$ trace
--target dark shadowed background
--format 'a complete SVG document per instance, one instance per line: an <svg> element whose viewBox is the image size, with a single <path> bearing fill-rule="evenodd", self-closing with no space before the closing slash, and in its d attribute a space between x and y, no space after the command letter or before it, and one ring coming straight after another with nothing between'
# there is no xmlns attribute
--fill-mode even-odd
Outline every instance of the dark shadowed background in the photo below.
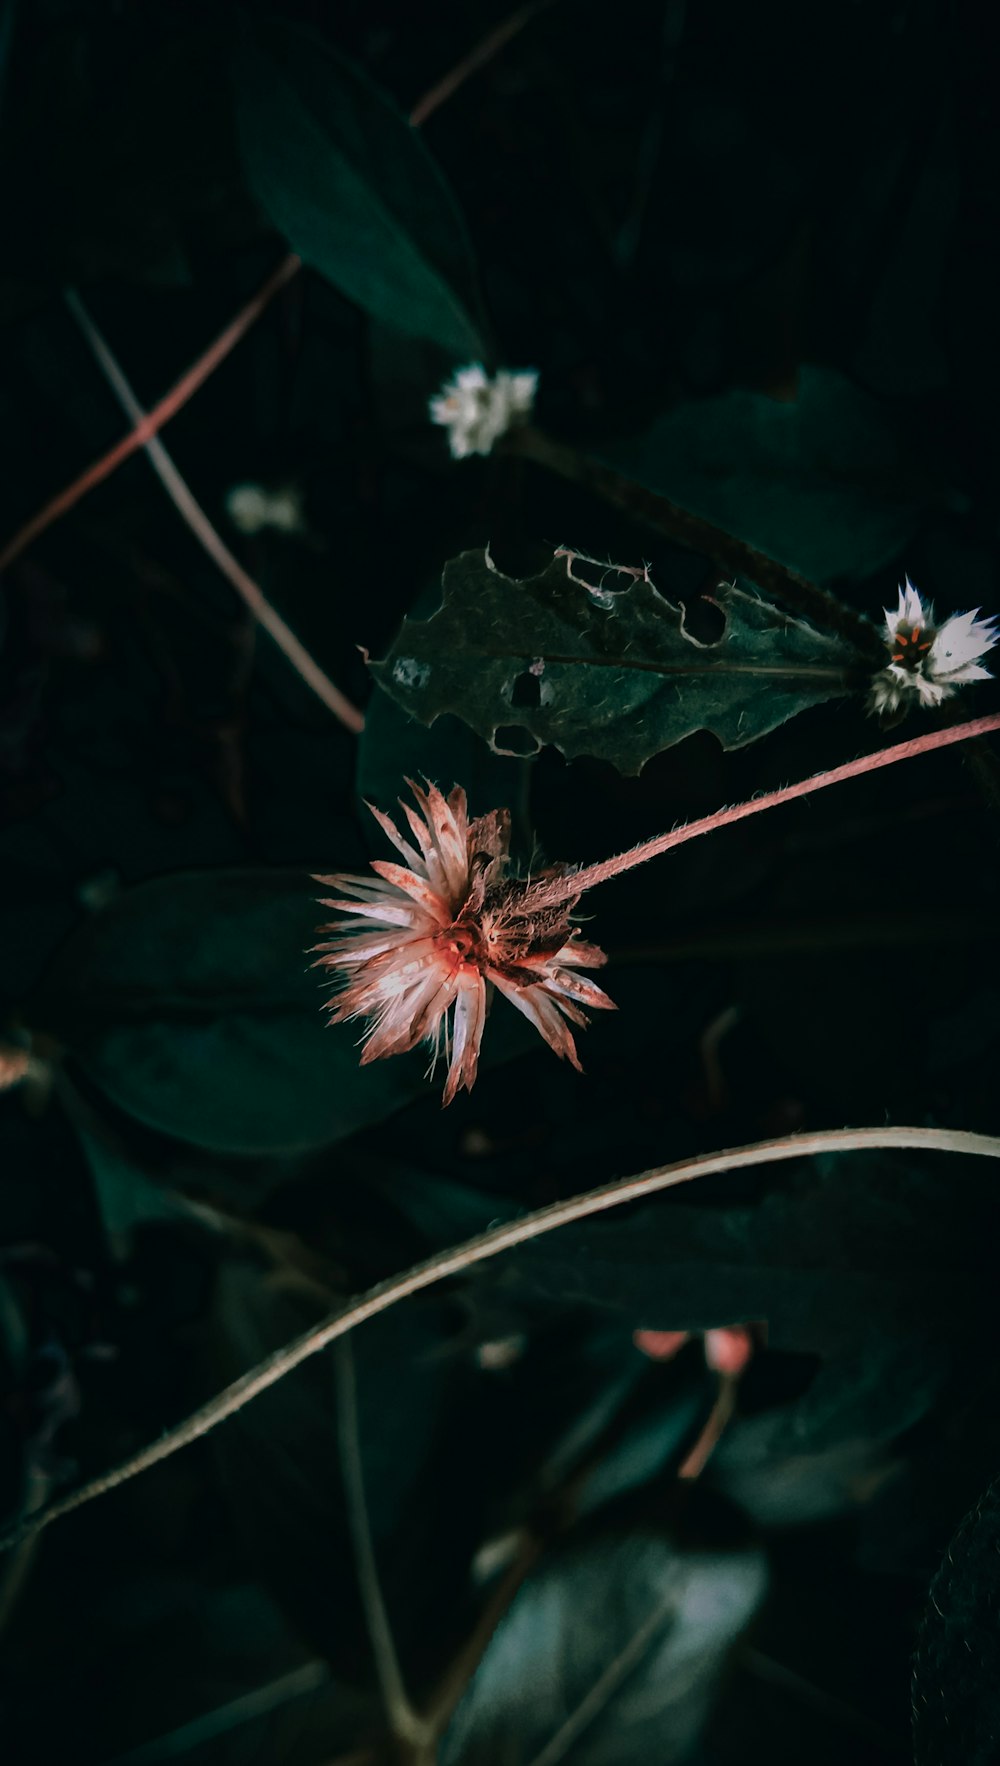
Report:
<svg viewBox="0 0 1000 1766"><path fill-rule="evenodd" d="M539 572L557 545L637 567L715 644L719 562L514 451L453 463L426 401L463 362L539 369L538 428L735 537L877 623L905 572L941 613L998 610L997 69L989 9L959 0L556 0L538 7L413 130L410 109L511 14L495 1L0 0L0 547L130 427L65 296L72 289L148 409L295 249L306 260L161 435L178 469L240 563L367 722L359 739L309 690L193 536L140 450L15 557L0 576L0 1044L33 1052L27 1079L0 1097L0 1509L5 1525L141 1446L347 1295L521 1209L699 1152L802 1129L904 1122L1000 1133L996 868L1000 774L989 744L947 749L754 818L607 886L585 904L618 1009L590 1027L581 1079L496 1003L477 1089L443 1113L419 1053L359 1071L354 1032L326 1028L307 952L320 917L310 877L388 855L361 799L392 809L406 774L467 787L474 808L511 807L519 857L586 861L889 742L855 691L808 707L728 753L708 726L618 771L614 746L501 757L454 714L419 723L368 674L407 616L435 611L445 561L484 545L511 576ZM391 1623L410 1694L426 1705L497 1585L482 1548L529 1526L543 1543L440 1743L441 1766L842 1766L986 1766L1000 1758L997 1532L996 1173L991 1161L889 1152L808 1160L713 1181L558 1233L391 1312L351 1338L368 1509ZM324 1353L196 1446L0 1561L0 1724L9 1766L379 1765L408 1758L388 1743L354 1569L342 1478L343 1361ZM642 1357L632 1332L703 1329L766 1320L731 1423L697 1484L676 1478L716 1390L696 1339L664 1364ZM239 526L229 494L242 484L298 493L295 531ZM985 682L936 713L910 712L900 736L1000 708ZM475 663L456 641L445 661L476 688Z"/></svg>

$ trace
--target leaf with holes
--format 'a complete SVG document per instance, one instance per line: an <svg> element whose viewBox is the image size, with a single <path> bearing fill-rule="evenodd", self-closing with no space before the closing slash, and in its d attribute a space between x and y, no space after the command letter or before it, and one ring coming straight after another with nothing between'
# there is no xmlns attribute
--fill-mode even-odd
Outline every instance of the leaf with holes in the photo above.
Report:
<svg viewBox="0 0 1000 1766"><path fill-rule="evenodd" d="M428 724L443 713L457 713L498 752L531 753L552 742L569 758L585 755L611 760L623 773L637 773L648 759L699 729L711 730L727 750L745 746L805 709L848 692L866 676L862 659L847 640L820 631L761 598L750 586L720 585L715 598L726 623L718 642L701 643L686 628L684 611L659 594L646 572L618 566L595 567L575 553L558 552L544 572L524 580L503 576L485 551L469 551L444 567L442 607L424 622L407 617L387 658L371 666L378 682L407 710Z"/></svg>
<svg viewBox="0 0 1000 1766"><path fill-rule="evenodd" d="M293 249L348 297L376 317L409 334L431 340L459 360L482 354L475 267L462 218L449 188L419 136L384 93L320 37L288 24L244 24L238 41L235 65L237 110L245 168L254 193Z"/></svg>

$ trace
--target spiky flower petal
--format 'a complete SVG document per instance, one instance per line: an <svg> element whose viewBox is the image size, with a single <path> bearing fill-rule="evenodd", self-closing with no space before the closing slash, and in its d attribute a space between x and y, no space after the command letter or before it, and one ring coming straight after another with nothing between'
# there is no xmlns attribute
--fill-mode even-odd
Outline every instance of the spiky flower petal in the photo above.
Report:
<svg viewBox="0 0 1000 1766"><path fill-rule="evenodd" d="M428 402L432 422L447 429L450 451L455 459L472 454L488 455L497 441L514 423L525 420L531 415L539 376L535 370L518 371L500 370L491 378L479 363L458 370L452 381L445 384L440 393Z"/></svg>
<svg viewBox="0 0 1000 1766"><path fill-rule="evenodd" d="M496 988L529 1020L558 1055L580 1066L570 1025L586 1026L585 1009L613 1008L613 1002L578 970L603 964L607 958L597 946L584 942L569 920L579 894L553 905L545 901L545 879L521 879L508 875L509 815L500 811L469 821L465 791L457 786L446 799L433 784L424 789L408 780L417 808L401 802L412 843L383 811L368 806L405 863L372 861L373 877L340 874L316 879L340 892L322 903L342 916L321 930L330 936L317 946L320 965L332 971L338 988L329 1005L331 1021L368 1020L362 1064L428 1043L434 1065L443 1052L448 1068L443 1102L449 1104L460 1088L473 1089L490 996Z"/></svg>
<svg viewBox="0 0 1000 1766"><path fill-rule="evenodd" d="M979 609L955 615L937 627L932 603L924 602L907 577L900 588L897 610L885 609L885 639L891 661L873 678L869 698L870 710L882 714L896 712L908 696L915 694L921 704L933 708L949 698L964 682L992 678L979 660L998 640L998 621L979 619Z"/></svg>

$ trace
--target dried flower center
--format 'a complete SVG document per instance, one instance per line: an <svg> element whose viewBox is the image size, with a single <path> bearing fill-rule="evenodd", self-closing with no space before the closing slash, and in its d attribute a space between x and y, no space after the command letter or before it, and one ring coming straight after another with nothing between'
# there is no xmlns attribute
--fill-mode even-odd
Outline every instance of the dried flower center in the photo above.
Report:
<svg viewBox="0 0 1000 1766"><path fill-rule="evenodd" d="M891 661L895 664L912 672L920 671L937 634L935 628L922 624L911 625L905 621L900 621L893 636Z"/></svg>
<svg viewBox="0 0 1000 1766"><path fill-rule="evenodd" d="M481 936L478 927L459 921L435 935L435 946L445 959L451 961L455 967L482 967L484 955Z"/></svg>

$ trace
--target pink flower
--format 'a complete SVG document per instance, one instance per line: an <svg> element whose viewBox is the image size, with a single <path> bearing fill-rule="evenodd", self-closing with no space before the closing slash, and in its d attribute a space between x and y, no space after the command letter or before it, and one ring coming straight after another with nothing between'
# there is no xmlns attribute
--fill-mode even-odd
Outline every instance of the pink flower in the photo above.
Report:
<svg viewBox="0 0 1000 1766"><path fill-rule="evenodd" d="M346 916L321 929L333 936L316 947L340 990L329 1003L332 1022L368 1019L362 1063L408 1051L424 1040L432 1048L431 1072L443 1051L448 1067L443 1103L450 1103L460 1088L473 1089L491 990L498 989L531 1022L556 1053L581 1070L570 1025L586 1026L585 1008L613 1008L613 1002L578 970L606 962L603 951L583 941L569 919L580 892L554 904L545 901L545 883L508 876L509 814L499 810L469 822L465 791L457 786L446 799L433 784L425 790L408 780L420 813L400 803L416 845L409 844L386 813L368 806L406 864L372 861L373 878L341 874L316 879L342 893L322 904Z"/></svg>
<svg viewBox="0 0 1000 1766"><path fill-rule="evenodd" d="M754 1326L740 1324L710 1329L703 1333L703 1346L706 1364L717 1373L738 1377L745 1369L753 1355L755 1344ZM672 1360L693 1334L687 1331L669 1331L639 1330L633 1333L633 1342L639 1350L652 1360L663 1361Z"/></svg>

